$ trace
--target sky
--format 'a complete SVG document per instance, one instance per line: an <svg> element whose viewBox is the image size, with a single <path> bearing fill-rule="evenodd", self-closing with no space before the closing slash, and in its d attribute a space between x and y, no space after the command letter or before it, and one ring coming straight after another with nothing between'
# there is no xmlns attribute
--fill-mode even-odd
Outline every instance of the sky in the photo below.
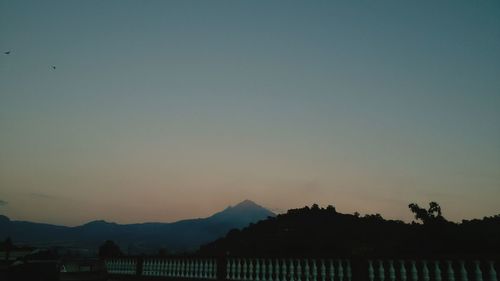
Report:
<svg viewBox="0 0 500 281"><path fill-rule="evenodd" d="M205 217L247 198L278 213L318 202L319 206L334 205L339 212L379 213L387 218L412 220L407 204L415 202L426 207L429 201L438 201L446 218L456 221L500 214L500 1L96 1L0 1L0 213L14 219L75 226L96 219L125 223L153 221L166 222L195 217Z"/></svg>

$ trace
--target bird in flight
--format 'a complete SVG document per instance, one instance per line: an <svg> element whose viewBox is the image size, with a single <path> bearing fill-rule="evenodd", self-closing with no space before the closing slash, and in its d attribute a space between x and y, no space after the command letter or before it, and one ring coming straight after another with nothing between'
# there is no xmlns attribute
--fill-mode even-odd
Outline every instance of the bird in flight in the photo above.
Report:
<svg viewBox="0 0 500 281"><path fill-rule="evenodd" d="M8 51L4 52L5 55L9 55L11 52L12 51Z"/></svg>
<svg viewBox="0 0 500 281"><path fill-rule="evenodd" d="M51 67L54 71L56 68L56 66L52 65Z"/></svg>

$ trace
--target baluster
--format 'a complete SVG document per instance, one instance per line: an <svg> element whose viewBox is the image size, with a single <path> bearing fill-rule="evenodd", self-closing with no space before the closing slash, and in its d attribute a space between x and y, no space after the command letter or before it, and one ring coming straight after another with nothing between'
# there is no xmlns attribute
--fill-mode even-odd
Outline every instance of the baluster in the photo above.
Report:
<svg viewBox="0 0 500 281"><path fill-rule="evenodd" d="M325 264L323 259L321 259L320 264L320 269L321 281L326 281L326 269Z"/></svg>
<svg viewBox="0 0 500 281"><path fill-rule="evenodd" d="M255 259L255 279L256 281L260 281L260 259Z"/></svg>
<svg viewBox="0 0 500 281"><path fill-rule="evenodd" d="M161 274L161 269L162 271L161 267L163 265L161 265L162 263L161 259L158 259L157 261L156 276L160 276Z"/></svg>
<svg viewBox="0 0 500 281"><path fill-rule="evenodd" d="M305 275L305 281L310 281L310 272L309 263L307 259L305 259L304 261L305 267L304 265Z"/></svg>
<svg viewBox="0 0 500 281"><path fill-rule="evenodd" d="M163 267L164 261L163 259L159 259L158 262L158 276L162 276L163 275L164 265Z"/></svg>
<svg viewBox="0 0 500 281"><path fill-rule="evenodd" d="M161 260L160 269L160 276L166 276L166 260L164 259Z"/></svg>
<svg viewBox="0 0 500 281"><path fill-rule="evenodd" d="M254 279L253 265L253 261L251 258L249 261L249 267L248 265L249 273L248 280L254 280L253 277Z"/></svg>
<svg viewBox="0 0 500 281"><path fill-rule="evenodd" d="M177 260L177 268L176 277L180 277L181 275L182 268L181 267L181 260L179 260L181 259Z"/></svg>
<svg viewBox="0 0 500 281"><path fill-rule="evenodd" d="M490 261L488 262L489 266L489 274L490 280L488 281L497 281L497 274L495 270L494 263L493 261Z"/></svg>
<svg viewBox="0 0 500 281"><path fill-rule="evenodd" d="M330 258L329 261L329 277L330 277L329 281L334 281L335 274L335 270L333 262Z"/></svg>
<svg viewBox="0 0 500 281"><path fill-rule="evenodd" d="M342 261L339 259L337 262L337 270L339 278L339 281L343 281L344 279L344 271Z"/></svg>
<svg viewBox="0 0 500 281"><path fill-rule="evenodd" d="M198 258L197 260L196 258L192 260L193 268L193 272L192 274L193 278L199 278L199 273Z"/></svg>
<svg viewBox="0 0 500 281"><path fill-rule="evenodd" d="M230 279L235 280L236 278L235 272L236 270L236 261L233 257L230 261L230 274L228 275L231 277L227 279Z"/></svg>
<svg viewBox="0 0 500 281"><path fill-rule="evenodd" d="M203 268L202 259L197 259L196 263L197 269L197 277L199 278L203 278ZM230 279L228 278L227 278L228 280Z"/></svg>
<svg viewBox="0 0 500 281"><path fill-rule="evenodd" d="M157 260L152 259L154 260L150 261L152 262L151 271L151 276L155 276L157 273Z"/></svg>
<svg viewBox="0 0 500 281"><path fill-rule="evenodd" d="M346 271L347 279L348 281L352 281L352 271L351 267L350 260L346 260L347 267Z"/></svg>
<svg viewBox="0 0 500 281"><path fill-rule="evenodd" d="M283 258L282 263L282 281L287 281L287 268L285 260Z"/></svg>
<svg viewBox="0 0 500 281"><path fill-rule="evenodd" d="M317 277L318 275L318 270L316 262L317 261L313 259L312 262L312 273L313 281L318 281Z"/></svg>
<svg viewBox="0 0 500 281"><path fill-rule="evenodd" d="M164 269L165 267L164 263L165 263L164 259L160 259L159 262L159 276L163 276Z"/></svg>
<svg viewBox="0 0 500 281"><path fill-rule="evenodd" d="M202 278L202 268L201 259L196 259L195 262L195 277L198 278ZM225 278L228 279L230 278ZM229 270L228 268L227 270Z"/></svg>
<svg viewBox="0 0 500 281"><path fill-rule="evenodd" d="M168 261L167 272L167 276L171 277L174 276L174 260L170 259Z"/></svg>
<svg viewBox="0 0 500 281"><path fill-rule="evenodd" d="M382 260L378 260L379 267L378 265L379 279L380 281L384 281L385 279L385 273L384 266Z"/></svg>
<svg viewBox="0 0 500 281"><path fill-rule="evenodd" d="M213 264L211 259L208 259L207 262L207 274L209 279L213 279L214 272L213 268Z"/></svg>
<svg viewBox="0 0 500 281"><path fill-rule="evenodd" d="M440 262L436 260L434 263L434 269L435 281L442 281L441 271L439 263Z"/></svg>
<svg viewBox="0 0 500 281"><path fill-rule="evenodd" d="M225 276L226 280L232 279L230 278L231 270L231 261L228 257L226 264L226 278Z"/></svg>
<svg viewBox="0 0 500 281"><path fill-rule="evenodd" d="M493 261L489 261L488 263L490 266L490 281L498 281L497 278L497 272L495 270L495 263Z"/></svg>
<svg viewBox="0 0 500 281"><path fill-rule="evenodd" d="M467 276L468 274L463 260L461 260L459 261L460 265L460 269L461 281L468 281L468 276Z"/></svg>
<svg viewBox="0 0 500 281"><path fill-rule="evenodd" d="M447 271L448 281L455 281L455 274L453 269L452 262L449 260L446 261L447 267Z"/></svg>
<svg viewBox="0 0 500 281"><path fill-rule="evenodd" d="M297 267L297 281L302 281L302 268L300 259L296 259Z"/></svg>
<svg viewBox="0 0 500 281"><path fill-rule="evenodd" d="M264 259L261 260L262 268L262 281L266 281L268 280L266 274L266 260Z"/></svg>
<svg viewBox="0 0 500 281"><path fill-rule="evenodd" d="M216 260L212 259L210 259L211 276L211 279L216 279L217 273L217 271Z"/></svg>
<svg viewBox="0 0 500 281"><path fill-rule="evenodd" d="M375 274L374 271L373 264L372 260L369 260L368 263L368 273L369 281L374 281Z"/></svg>
<svg viewBox="0 0 500 281"><path fill-rule="evenodd" d="M204 259L202 260L204 269L203 268L204 274L204 278L206 279L210 279L211 275L210 277L210 266L209 261L208 259Z"/></svg>
<svg viewBox="0 0 500 281"><path fill-rule="evenodd" d="M476 280L474 281L483 281L482 274L482 272L480 268L480 263L477 259L476 261L474 261L475 268L475 272Z"/></svg>
<svg viewBox="0 0 500 281"><path fill-rule="evenodd" d="M418 272L416 267L416 263L413 259L411 262L411 273L412 281L418 281Z"/></svg>
<svg viewBox="0 0 500 281"><path fill-rule="evenodd" d="M390 281L395 281L396 277L395 270L393 262L393 260L389 260L389 277Z"/></svg>
<svg viewBox="0 0 500 281"><path fill-rule="evenodd" d="M241 261L238 257L236 265L236 278L234 279L238 280L241 280Z"/></svg>
<svg viewBox="0 0 500 281"><path fill-rule="evenodd" d="M423 279L425 281L429 281L430 279L429 271L427 265L427 261L425 260L422 261L423 265L422 271Z"/></svg>
<svg viewBox="0 0 500 281"><path fill-rule="evenodd" d="M407 274L404 260L400 260L400 271L401 281L406 281L407 279Z"/></svg>
<svg viewBox="0 0 500 281"><path fill-rule="evenodd" d="M201 260L197 259L193 262L195 262L195 278L201 278L201 270L200 261ZM226 278L227 279L229 279L227 275ZM229 268L226 269L229 270Z"/></svg>
<svg viewBox="0 0 500 281"><path fill-rule="evenodd" d="M292 258L291 260L290 258L289 263L290 281L296 281L295 278L295 273L294 262Z"/></svg>
<svg viewBox="0 0 500 281"><path fill-rule="evenodd" d="M278 259L276 259L275 262L275 280L277 281L281 281L280 276L279 277L280 273L280 267Z"/></svg>
<svg viewBox="0 0 500 281"><path fill-rule="evenodd" d="M204 259L203 261L204 265L205 278L208 279L212 278L211 277L211 273L209 260L208 259Z"/></svg>
<svg viewBox="0 0 500 281"><path fill-rule="evenodd" d="M273 267L272 260L270 259L268 260L269 270L268 272L269 276L269 281L273 281L274 280L273 277Z"/></svg>
<svg viewBox="0 0 500 281"><path fill-rule="evenodd" d="M191 274L192 278L198 278L197 271L198 271L197 260L198 259L192 259L191 262L191 272L192 270Z"/></svg>
<svg viewBox="0 0 500 281"><path fill-rule="evenodd" d="M191 260L188 259L184 262L186 263L185 270L185 275L187 278L191 278L192 277L191 274Z"/></svg>
<svg viewBox="0 0 500 281"><path fill-rule="evenodd" d="M245 259L243 259L243 271L242 280L248 280L247 275L247 260Z"/></svg>

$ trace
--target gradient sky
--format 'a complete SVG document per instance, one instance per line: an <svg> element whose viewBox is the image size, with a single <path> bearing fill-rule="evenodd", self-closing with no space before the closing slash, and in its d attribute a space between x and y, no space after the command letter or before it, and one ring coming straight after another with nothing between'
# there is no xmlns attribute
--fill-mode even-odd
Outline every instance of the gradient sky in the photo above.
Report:
<svg viewBox="0 0 500 281"><path fill-rule="evenodd" d="M441 204L445 217L454 220L479 218L500 213L500 1L84 1L0 1L0 212L13 219L73 225L100 218L121 223L174 220L208 215L247 198L278 212L315 203L335 205L340 212L381 213L384 217L411 220L408 204L414 202L424 205L433 200Z"/></svg>

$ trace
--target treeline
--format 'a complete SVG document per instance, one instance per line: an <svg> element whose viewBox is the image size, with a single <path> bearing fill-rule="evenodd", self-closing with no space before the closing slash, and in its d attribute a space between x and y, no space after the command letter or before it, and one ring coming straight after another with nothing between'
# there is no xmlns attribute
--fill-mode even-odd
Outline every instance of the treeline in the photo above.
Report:
<svg viewBox="0 0 500 281"><path fill-rule="evenodd" d="M395 220L387 220L378 214L361 216L357 213L353 214L338 213L333 206L322 208L315 204L310 207L289 210L286 214L268 218L241 230L231 230L225 237L200 247L198 254L203 255L259 256L320 257L413 257L434 257L473 256L480 257L500 255L500 215L456 223L446 220L443 216L439 204L431 202L427 210L415 204L410 204L409 208L419 222L407 223Z"/></svg>

